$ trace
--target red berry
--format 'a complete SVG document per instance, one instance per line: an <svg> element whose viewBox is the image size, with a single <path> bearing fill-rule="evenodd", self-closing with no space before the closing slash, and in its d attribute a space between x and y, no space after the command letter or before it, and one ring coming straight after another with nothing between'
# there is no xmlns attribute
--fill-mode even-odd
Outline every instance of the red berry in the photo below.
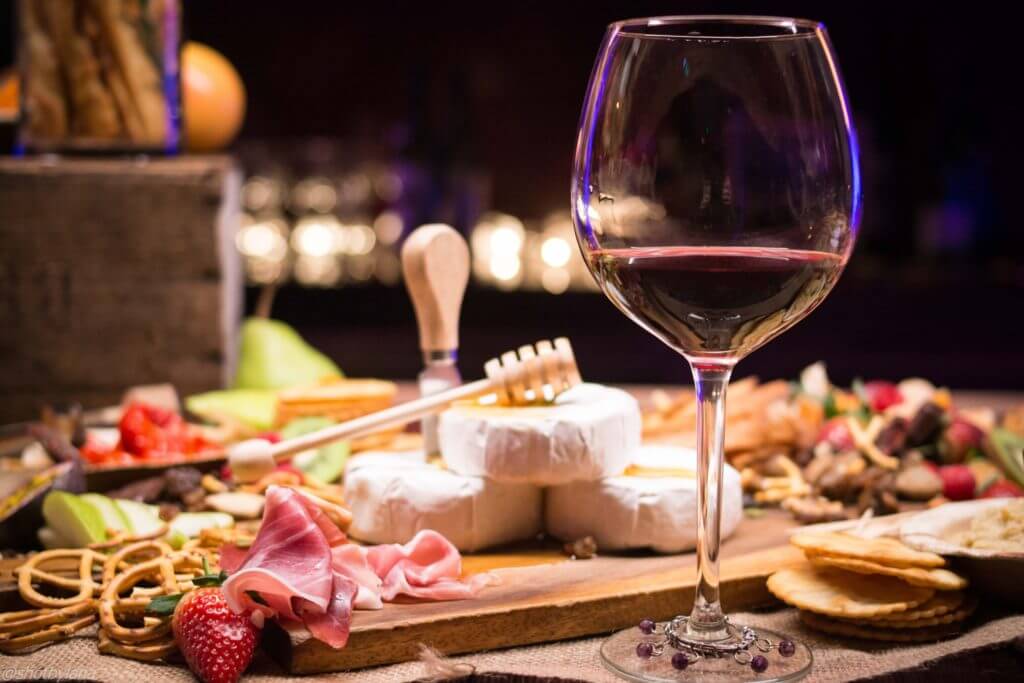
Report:
<svg viewBox="0 0 1024 683"><path fill-rule="evenodd" d="M844 451L853 449L855 446L852 435L846 422L846 418L840 417L835 417L826 422L823 426L818 436L818 442L827 442L837 451Z"/></svg>
<svg viewBox="0 0 1024 683"><path fill-rule="evenodd" d="M945 437L951 448L953 458L958 461L962 461L970 449L982 449L985 435L984 431L972 423L960 417L955 417L946 430Z"/></svg>
<svg viewBox="0 0 1024 683"><path fill-rule="evenodd" d="M981 495L980 498L1012 498L1024 496L1024 491L1014 483L1008 480L1002 480L994 483L987 487Z"/></svg>
<svg viewBox="0 0 1024 683"><path fill-rule="evenodd" d="M885 381L871 381L864 384L864 394L871 409L875 412L882 412L891 406L901 404L904 399L896 384Z"/></svg>
<svg viewBox="0 0 1024 683"><path fill-rule="evenodd" d="M939 475L943 482L943 496L954 501L973 499L976 483L974 474L967 465L947 465L939 468Z"/></svg>
<svg viewBox="0 0 1024 683"><path fill-rule="evenodd" d="M251 662L258 641L259 631L253 624L248 614L235 614L228 607L222 592L217 586L199 589L185 595L176 607L172 620L172 628L176 642L191 670L203 683L235 683Z"/></svg>

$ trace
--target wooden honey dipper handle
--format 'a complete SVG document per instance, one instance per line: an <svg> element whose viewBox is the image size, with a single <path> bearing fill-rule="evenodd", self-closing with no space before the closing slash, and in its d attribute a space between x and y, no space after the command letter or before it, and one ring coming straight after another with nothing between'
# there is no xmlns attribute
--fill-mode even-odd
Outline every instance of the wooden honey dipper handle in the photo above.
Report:
<svg viewBox="0 0 1024 683"><path fill-rule="evenodd" d="M240 444L254 450L261 449L261 456L270 455L275 462L285 460L299 452L320 447L338 440L349 439L391 427L403 425L444 409L456 401L496 394L499 403L517 405L551 398L580 383L581 379L569 341L563 337L550 342L545 340L502 355L500 359L493 359L485 365L486 378L351 420L307 434L263 447L247 442ZM233 448L229 456L237 476L236 459Z"/></svg>

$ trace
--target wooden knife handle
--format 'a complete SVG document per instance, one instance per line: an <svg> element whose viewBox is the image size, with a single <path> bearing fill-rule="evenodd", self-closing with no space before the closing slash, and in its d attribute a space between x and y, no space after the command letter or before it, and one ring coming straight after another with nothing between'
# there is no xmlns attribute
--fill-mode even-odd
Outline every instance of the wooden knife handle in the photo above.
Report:
<svg viewBox="0 0 1024 683"><path fill-rule="evenodd" d="M405 241L401 254L404 279L414 307L419 329L420 347L424 352L439 351L455 351L458 347L458 327L461 307L470 272L470 255L465 239L451 227L441 224L430 224L419 227Z"/></svg>

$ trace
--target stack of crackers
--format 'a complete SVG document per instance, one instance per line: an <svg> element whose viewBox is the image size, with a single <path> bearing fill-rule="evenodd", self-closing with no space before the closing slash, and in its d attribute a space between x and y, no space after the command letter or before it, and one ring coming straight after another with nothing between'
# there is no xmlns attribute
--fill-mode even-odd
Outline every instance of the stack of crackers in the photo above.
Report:
<svg viewBox="0 0 1024 683"><path fill-rule="evenodd" d="M940 555L915 550L892 538L864 538L840 533L802 532L791 537L792 543L803 550L807 558L806 564L777 571L768 579L767 588L779 599L800 609L801 620L809 627L834 635L874 640L909 642L934 640L957 634L976 606L976 601L962 591L968 586L965 578L945 568L945 561Z"/></svg>
<svg viewBox="0 0 1024 683"><path fill-rule="evenodd" d="M297 418L315 416L328 418L340 422L385 409L391 405L397 392L397 385L390 381L371 379L344 379L323 383L313 386L284 390L279 393L276 418L278 424L283 425Z"/></svg>

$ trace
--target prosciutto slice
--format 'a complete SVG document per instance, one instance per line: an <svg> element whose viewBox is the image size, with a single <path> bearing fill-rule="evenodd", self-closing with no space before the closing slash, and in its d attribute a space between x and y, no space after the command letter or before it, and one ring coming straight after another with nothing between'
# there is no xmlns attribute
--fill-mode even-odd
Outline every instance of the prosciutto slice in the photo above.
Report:
<svg viewBox="0 0 1024 683"><path fill-rule="evenodd" d="M367 548L346 542L346 537L311 500L295 490L274 486L267 489L263 521L259 532L247 554L232 546L222 549L221 567L231 575L222 587L229 607L236 612L259 611L268 616L302 621L313 636L338 649L347 643L353 609L377 609L400 595L432 600L457 600L471 597L491 580L488 575L477 575L466 581L461 580L461 558L457 549L438 532L422 530L407 544L384 545Z"/></svg>
<svg viewBox="0 0 1024 683"><path fill-rule="evenodd" d="M460 580L461 570L461 557L457 549L441 534L432 530L421 530L406 544L383 545L371 547L366 550L368 564L382 580L381 598L385 601L392 601L399 595L439 601L465 599L473 596L481 588L490 582L490 575L483 574L472 577L468 582Z"/></svg>

